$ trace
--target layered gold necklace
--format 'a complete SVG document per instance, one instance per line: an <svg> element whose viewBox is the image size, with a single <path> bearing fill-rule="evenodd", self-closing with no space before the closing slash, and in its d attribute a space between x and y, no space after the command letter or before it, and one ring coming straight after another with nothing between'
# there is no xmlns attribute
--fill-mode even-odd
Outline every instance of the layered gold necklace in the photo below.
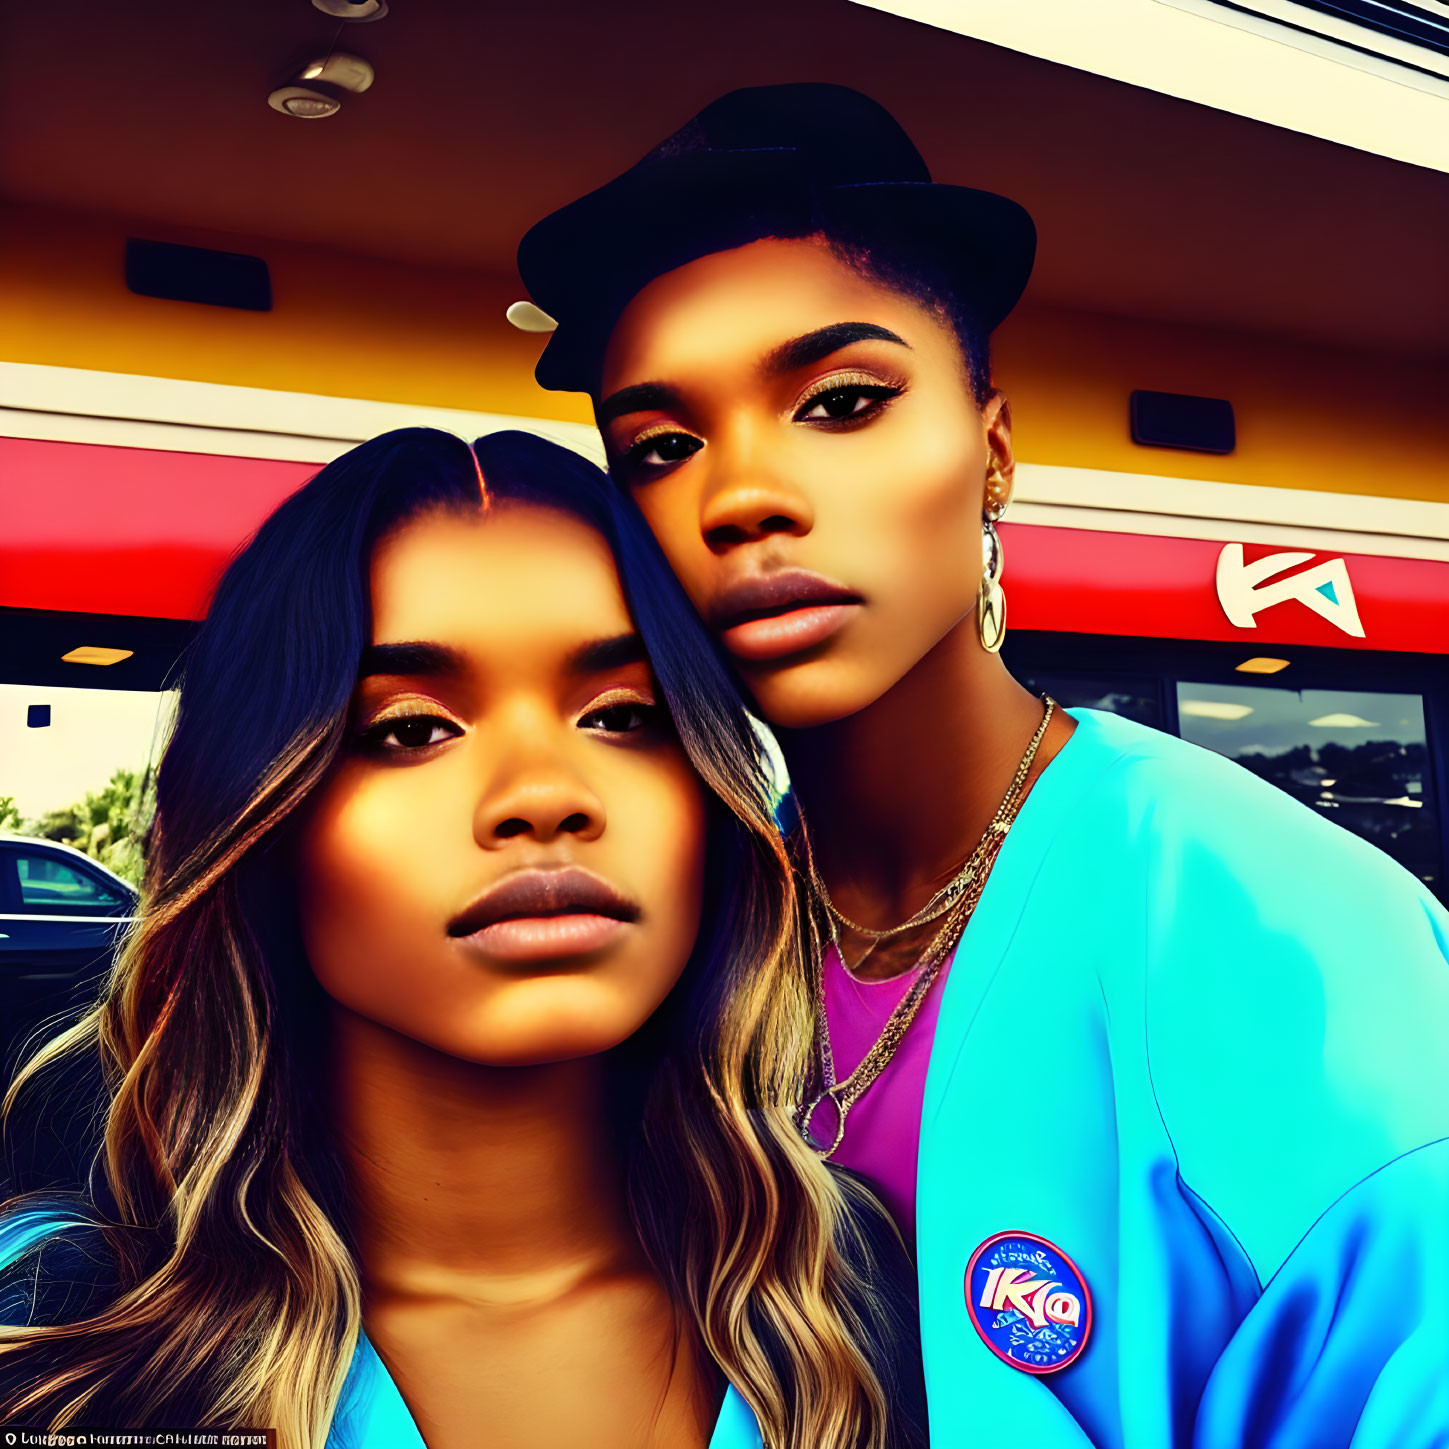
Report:
<svg viewBox="0 0 1449 1449"><path fill-rule="evenodd" d="M1056 707L1052 698L1043 695L1044 715L1019 763L1009 787L980 841L954 876L906 921L882 931L862 926L845 917L834 904L814 864L806 836L806 859L812 888L829 921L831 943L839 952L841 927L871 942L854 964L856 970L883 941L937 919L943 922L917 960L914 981L857 1067L843 1081L837 1082L825 1005L823 956L815 961L816 1032L822 1090L805 1104L798 1119L802 1134L820 1156L828 1159L843 1141L849 1111L890 1062L915 1017L929 989L960 940L984 888L986 880L1025 795L1025 783ZM814 1116L828 1098L836 1110L835 1131L827 1146L811 1133Z"/></svg>

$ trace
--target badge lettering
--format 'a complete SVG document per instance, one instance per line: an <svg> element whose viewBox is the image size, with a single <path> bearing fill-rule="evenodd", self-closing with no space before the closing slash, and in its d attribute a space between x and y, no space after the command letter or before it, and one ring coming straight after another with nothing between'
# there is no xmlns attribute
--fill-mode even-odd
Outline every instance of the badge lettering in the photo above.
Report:
<svg viewBox="0 0 1449 1449"><path fill-rule="evenodd" d="M1092 1319L1091 1296L1080 1270L1063 1251L1047 1240L1024 1230L997 1233L978 1246L966 1267L966 1307L974 1327L992 1353L1012 1367L1031 1374L1048 1374L1070 1366L1086 1347Z"/></svg>
<svg viewBox="0 0 1449 1449"><path fill-rule="evenodd" d="M1036 1328L1045 1328L1049 1322L1076 1325L1080 1319L1080 1301L1070 1292L1051 1292L1061 1286L1057 1282L1031 1278L1024 1269L997 1267L990 1271L978 1306L993 1312L1013 1310L1021 1314Z"/></svg>
<svg viewBox="0 0 1449 1449"><path fill-rule="evenodd" d="M1046 1319L1053 1323L1077 1326L1080 1320L1081 1307L1079 1299L1071 1293L1059 1292L1048 1297L1045 1306Z"/></svg>

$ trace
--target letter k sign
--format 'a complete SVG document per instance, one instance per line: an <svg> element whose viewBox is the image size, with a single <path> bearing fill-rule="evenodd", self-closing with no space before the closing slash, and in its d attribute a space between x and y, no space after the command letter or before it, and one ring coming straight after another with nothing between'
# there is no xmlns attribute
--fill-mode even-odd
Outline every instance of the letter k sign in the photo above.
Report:
<svg viewBox="0 0 1449 1449"><path fill-rule="evenodd" d="M1256 613L1284 601L1296 599L1349 635L1365 637L1345 560L1338 557L1272 582L1276 577L1314 557L1308 552L1279 552L1246 565L1242 543L1230 543L1223 548L1217 562L1216 585L1219 601L1229 621L1239 628L1257 628Z"/></svg>

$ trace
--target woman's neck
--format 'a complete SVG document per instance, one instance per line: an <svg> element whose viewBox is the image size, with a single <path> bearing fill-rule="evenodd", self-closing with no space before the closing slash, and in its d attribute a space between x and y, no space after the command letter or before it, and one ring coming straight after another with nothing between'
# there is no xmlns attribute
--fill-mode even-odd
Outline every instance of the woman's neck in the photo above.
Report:
<svg viewBox="0 0 1449 1449"><path fill-rule="evenodd" d="M878 700L855 714L814 729L780 732L780 743L809 828L816 863L837 904L848 916L879 929L909 917L953 874L978 843L999 806L1042 715L1041 703L1009 675L998 656L984 652L974 638L975 619L968 616ZM1055 722L1039 749L1031 781L1070 735L1071 720Z"/></svg>
<svg viewBox="0 0 1449 1449"><path fill-rule="evenodd" d="M498 1068L462 1062L337 1007L333 1023L333 1101L336 1136L348 1176L364 1284L373 1295L427 1296L462 1292L488 1299L542 1302L561 1295L595 1274L637 1265L643 1257L629 1219L622 1171L605 1113L604 1063L600 1057L532 1067Z"/></svg>

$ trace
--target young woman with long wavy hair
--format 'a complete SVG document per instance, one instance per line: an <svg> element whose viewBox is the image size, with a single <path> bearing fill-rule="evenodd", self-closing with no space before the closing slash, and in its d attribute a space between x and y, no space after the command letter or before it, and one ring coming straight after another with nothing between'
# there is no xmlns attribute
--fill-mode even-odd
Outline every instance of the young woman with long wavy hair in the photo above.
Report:
<svg viewBox="0 0 1449 1449"><path fill-rule="evenodd" d="M869 98L835 85L780 85L733 92L714 102L621 175L541 221L522 241L518 265L536 305L558 322L537 365L541 384L591 394L616 482L637 504L781 745L804 822L799 865L835 944L814 962L818 1072L800 1124L822 1153L867 1175L916 1241L930 1428L936 1442L1060 1449L1399 1449L1449 1440L1449 917L1421 884L1381 853L1222 758L1119 717L1035 699L1004 667L1001 514L1011 497L1012 412L991 378L987 337L1024 290L1036 247L1031 217L1009 198L935 181L902 127ZM963 135L987 148L992 134L963 92Z"/></svg>
<svg viewBox="0 0 1449 1449"><path fill-rule="evenodd" d="M527 434L496 434L470 447L447 434L412 429L378 438L335 461L277 510L227 572L185 665L177 721L160 767L143 910L96 1008L27 1064L5 1100L13 1128L65 1064L99 1060L98 1158L84 1192L21 1196L0 1217L5 1313L0 1338L0 1419L46 1425L275 1427L285 1448L560 1444L895 1449L922 1443L918 1348L899 1245L867 1194L817 1161L790 1121L808 1072L811 1006L797 962L802 932L754 736L730 682L648 534L593 466Z"/></svg>

